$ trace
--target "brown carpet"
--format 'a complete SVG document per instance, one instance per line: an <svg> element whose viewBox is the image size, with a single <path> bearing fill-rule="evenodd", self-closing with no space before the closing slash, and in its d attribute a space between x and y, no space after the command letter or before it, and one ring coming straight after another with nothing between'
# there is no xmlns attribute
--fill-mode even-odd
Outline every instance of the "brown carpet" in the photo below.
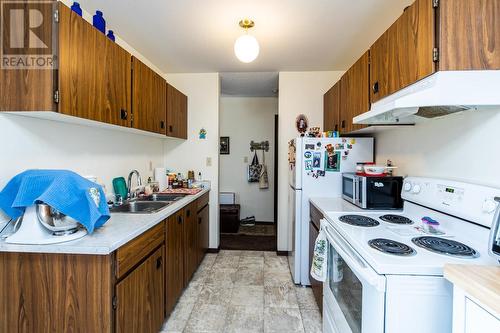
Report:
<svg viewBox="0 0 500 333"><path fill-rule="evenodd" d="M220 248L228 250L243 250L266 251L276 251L276 236L259 236L236 234L220 234Z"/></svg>

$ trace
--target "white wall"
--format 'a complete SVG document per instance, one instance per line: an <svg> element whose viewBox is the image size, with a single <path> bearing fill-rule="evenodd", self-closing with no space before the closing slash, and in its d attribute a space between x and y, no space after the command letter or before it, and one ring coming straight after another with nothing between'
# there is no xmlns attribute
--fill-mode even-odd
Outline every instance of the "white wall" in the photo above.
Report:
<svg viewBox="0 0 500 333"><path fill-rule="evenodd" d="M220 155L220 170L219 174L220 192L235 192L237 201L241 206L240 214L242 218L254 215L257 221L266 222L274 222L274 150L275 146L274 139L274 118L278 111L278 98L272 97L221 97L219 123L220 136L230 136L230 155ZM255 142L270 141L270 151L265 153L265 159L269 180L269 189L259 189L259 183L248 183L247 178L247 167L254 155L250 150L250 143L253 139ZM257 151L259 160L262 164L262 151ZM247 158L248 162L243 161Z"/></svg>
<svg viewBox="0 0 500 333"><path fill-rule="evenodd" d="M500 162L500 109L492 111L469 111L436 119L430 120L411 128L404 128L382 132L376 135L376 155L378 163L383 163L390 158L399 168L396 172L400 175L435 177L475 183L492 186L500 188L499 166Z"/></svg>
<svg viewBox="0 0 500 333"><path fill-rule="evenodd" d="M129 172L133 169L138 169L144 181L153 174L149 168L151 161L152 167L163 166L163 140L146 136L114 130L77 125L13 115L0 114L0 142L2 142L2 160L0 170L0 190L15 175L27 169L40 168L70 169L82 175L94 175L98 177L100 182L104 183L108 192L113 192L112 179L119 176L127 177Z"/></svg>
<svg viewBox="0 0 500 333"><path fill-rule="evenodd" d="M165 74L167 81L188 96L188 140L173 140L165 141L165 166L169 169L186 175L188 170L194 170L196 177L201 170L203 179L211 181L212 189L210 195L210 248L217 248L219 244L219 234L218 187L219 183L218 174L219 163L218 159L219 125L219 73L211 73L193 74ZM201 141L198 136L201 127L207 130L207 139ZM211 159L211 165L207 165L207 159Z"/></svg>
<svg viewBox="0 0 500 333"><path fill-rule="evenodd" d="M322 128L323 122L323 94L337 81L338 81L343 73L342 71L330 71L328 72L280 72L279 79L279 128L278 179L278 238L277 243L278 251L286 251L290 250L290 244L288 244L288 233L290 223L288 219L287 206L288 184L288 141L299 135L295 128L295 119L300 114L305 114L308 118L310 127L319 126Z"/></svg>

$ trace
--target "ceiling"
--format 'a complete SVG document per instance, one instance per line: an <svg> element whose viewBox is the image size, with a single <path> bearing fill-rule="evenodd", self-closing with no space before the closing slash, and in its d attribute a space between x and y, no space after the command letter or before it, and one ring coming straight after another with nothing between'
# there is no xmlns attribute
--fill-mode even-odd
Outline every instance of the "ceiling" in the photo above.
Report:
<svg viewBox="0 0 500 333"><path fill-rule="evenodd" d="M220 73L221 85L221 96L254 97L278 97L278 86L279 74L276 72L226 72L224 73Z"/></svg>
<svg viewBox="0 0 500 333"><path fill-rule="evenodd" d="M96 9L102 10L109 28L140 52L165 73L184 72L254 72L318 70L345 70L378 38L413 0L245 0L141 0L80 0L81 7L89 13L94 13ZM258 39L261 49L258 59L249 64L240 63L233 54L234 40L243 33L237 22L244 17L254 19L256 26L250 32Z"/></svg>

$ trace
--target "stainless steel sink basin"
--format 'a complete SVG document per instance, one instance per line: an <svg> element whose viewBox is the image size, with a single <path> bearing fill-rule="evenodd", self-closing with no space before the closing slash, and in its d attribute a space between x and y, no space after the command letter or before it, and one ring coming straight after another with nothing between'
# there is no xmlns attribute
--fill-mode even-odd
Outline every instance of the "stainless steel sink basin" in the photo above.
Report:
<svg viewBox="0 0 500 333"><path fill-rule="evenodd" d="M148 214L157 212L166 207L172 202L170 201L129 201L120 206L112 207L110 210L111 213L123 213Z"/></svg>
<svg viewBox="0 0 500 333"><path fill-rule="evenodd" d="M165 201L172 202L177 201L185 197L187 195L183 194L162 194L156 193L151 195L144 197L139 200L144 201Z"/></svg>

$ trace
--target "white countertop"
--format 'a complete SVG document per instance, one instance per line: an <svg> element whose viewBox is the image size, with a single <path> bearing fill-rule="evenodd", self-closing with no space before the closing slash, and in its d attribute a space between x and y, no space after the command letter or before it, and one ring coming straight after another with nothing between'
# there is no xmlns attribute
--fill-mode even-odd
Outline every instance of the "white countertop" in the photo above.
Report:
<svg viewBox="0 0 500 333"><path fill-rule="evenodd" d="M57 244L43 245L26 245L10 244L0 240L0 252L14 252L47 253L82 254L91 254L106 255L111 253L120 247L164 220L168 217L209 191L210 187L206 184L204 189L195 195L189 195L173 203L156 213L150 214L136 214L112 213L110 218L102 227L95 230L93 234L85 236L77 240Z"/></svg>
<svg viewBox="0 0 500 333"><path fill-rule="evenodd" d="M326 218L327 213L332 212L359 212L364 210L349 202L341 197L311 197L310 201L316 208L320 210Z"/></svg>

